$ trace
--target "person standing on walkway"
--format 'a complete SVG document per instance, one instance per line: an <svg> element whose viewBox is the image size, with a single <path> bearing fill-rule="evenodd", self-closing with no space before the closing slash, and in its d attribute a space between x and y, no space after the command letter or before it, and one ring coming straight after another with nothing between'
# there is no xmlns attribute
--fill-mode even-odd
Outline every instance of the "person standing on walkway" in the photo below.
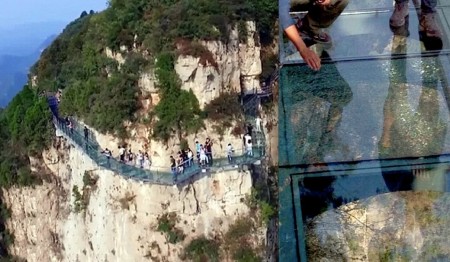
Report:
<svg viewBox="0 0 450 262"><path fill-rule="evenodd" d="M68 125L71 135L73 135L73 130L74 128L72 120L71 121L68 117Z"/></svg>
<svg viewBox="0 0 450 262"><path fill-rule="evenodd" d="M252 136L250 134L246 134L244 137L244 148L247 155L251 155L253 154L252 149Z"/></svg>
<svg viewBox="0 0 450 262"><path fill-rule="evenodd" d="M104 148L106 149L100 153L104 154L106 156L107 162L106 164L109 169L110 165L110 159L112 155L112 153L108 148Z"/></svg>
<svg viewBox="0 0 450 262"><path fill-rule="evenodd" d="M134 164L133 159L134 161L134 155L131 150L131 147L128 151L128 164L132 165Z"/></svg>
<svg viewBox="0 0 450 262"><path fill-rule="evenodd" d="M143 168L144 160L144 155L141 151L140 149L139 152L137 156L137 159L139 168Z"/></svg>
<svg viewBox="0 0 450 262"><path fill-rule="evenodd" d="M227 156L229 164L233 163L232 162L232 159L234 151L233 147L232 146L230 142L227 147Z"/></svg>
<svg viewBox="0 0 450 262"><path fill-rule="evenodd" d="M251 135L253 134L253 125L250 123L248 123L247 126L247 133Z"/></svg>
<svg viewBox="0 0 450 262"><path fill-rule="evenodd" d="M253 156L253 150L252 139L249 139L247 142L246 149L248 157L249 156Z"/></svg>
<svg viewBox="0 0 450 262"><path fill-rule="evenodd" d="M333 24L333 23L346 7L349 1L350 0L279 0L279 16L281 25L284 32L288 38L293 44L307 65L312 69L318 71L321 66L321 58L307 46L302 38L310 38L313 42L320 43L326 43L328 44L332 42L331 37L326 33L322 31L323 28L327 28ZM290 14L291 4L299 4L307 6L307 12L306 16L295 23Z"/></svg>
<svg viewBox="0 0 450 262"><path fill-rule="evenodd" d="M200 155L201 145L198 141L197 139L195 142L195 145L196 155L198 163L200 163Z"/></svg>
<svg viewBox="0 0 450 262"><path fill-rule="evenodd" d="M89 132L87 127L85 125L84 127L84 136L86 143L88 140L88 136Z"/></svg>
<svg viewBox="0 0 450 262"><path fill-rule="evenodd" d="M213 159L212 154L212 147L213 143L211 139L208 137L205 142L205 146L204 147L207 158L208 156L208 160L207 162L211 164L212 164Z"/></svg>
<svg viewBox="0 0 450 262"><path fill-rule="evenodd" d="M173 156L170 156L171 170L173 177L174 182L177 182L177 171L176 162Z"/></svg>
<svg viewBox="0 0 450 262"><path fill-rule="evenodd" d="M84 130L83 130L84 132L85 144L86 152L88 149L88 136L89 132L87 127L85 126L84 125Z"/></svg>
<svg viewBox="0 0 450 262"><path fill-rule="evenodd" d="M151 163L150 157L149 156L147 152L145 152L144 157L144 163L143 165L144 169L150 169Z"/></svg>
<svg viewBox="0 0 450 262"><path fill-rule="evenodd" d="M188 163L188 167L191 167L193 164L193 153L191 149L189 147L187 150Z"/></svg>
<svg viewBox="0 0 450 262"><path fill-rule="evenodd" d="M256 132L260 133L262 132L261 129L261 119L258 115L255 120L256 124L255 122L256 128Z"/></svg>
<svg viewBox="0 0 450 262"><path fill-rule="evenodd" d="M125 154L126 150L124 146L119 146L119 154L120 160L121 162L125 162Z"/></svg>
<svg viewBox="0 0 450 262"><path fill-rule="evenodd" d="M209 163L208 161L208 157L204 147L202 146L204 145L200 145L200 163L202 167Z"/></svg>

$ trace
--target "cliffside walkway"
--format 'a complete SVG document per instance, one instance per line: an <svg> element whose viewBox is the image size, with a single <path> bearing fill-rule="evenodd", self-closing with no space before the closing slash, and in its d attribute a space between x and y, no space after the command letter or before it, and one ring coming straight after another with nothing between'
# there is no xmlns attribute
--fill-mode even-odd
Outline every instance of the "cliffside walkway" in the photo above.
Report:
<svg viewBox="0 0 450 262"><path fill-rule="evenodd" d="M64 120L54 117L53 122L57 130L63 136L71 141L81 150L86 154L98 165L102 167L113 171L127 178L147 183L166 185L173 185L185 181L198 174L203 173L213 172L221 170L242 169L243 166L254 163L264 157L265 151L264 135L260 132L254 141L260 141L253 146L253 155L249 156L242 150L236 150L230 164L224 152L225 157L219 158L214 158L212 164L202 167L194 160L195 163L192 166L184 168L184 172L177 174L176 182L169 167L159 167L151 166L150 169L144 169L118 161L114 156L109 159L102 153L102 149L96 141L92 139L85 140L83 132L80 128L69 128Z"/></svg>

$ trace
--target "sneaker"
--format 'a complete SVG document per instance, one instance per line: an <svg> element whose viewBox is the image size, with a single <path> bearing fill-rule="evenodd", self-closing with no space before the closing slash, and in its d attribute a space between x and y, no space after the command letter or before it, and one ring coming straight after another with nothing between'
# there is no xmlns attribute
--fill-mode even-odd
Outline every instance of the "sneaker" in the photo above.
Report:
<svg viewBox="0 0 450 262"><path fill-rule="evenodd" d="M404 1L404 2L397 3L396 1L395 6L395 8L392 15L391 16L389 22L391 27L400 27L404 25L406 17L408 17L409 13L409 8L408 1Z"/></svg>
<svg viewBox="0 0 450 262"><path fill-rule="evenodd" d="M304 35L305 36L309 38L314 41L314 42L327 44L332 42L332 40L330 36L327 33L323 32L317 33L311 31L311 29L306 26L304 22L303 24L303 19L298 19L297 24L296 23L297 28L301 34L303 39Z"/></svg>
<svg viewBox="0 0 450 262"><path fill-rule="evenodd" d="M419 32L423 32L427 37L430 37L441 38L442 34L441 31L436 22L434 13L428 13L420 16L419 23Z"/></svg>

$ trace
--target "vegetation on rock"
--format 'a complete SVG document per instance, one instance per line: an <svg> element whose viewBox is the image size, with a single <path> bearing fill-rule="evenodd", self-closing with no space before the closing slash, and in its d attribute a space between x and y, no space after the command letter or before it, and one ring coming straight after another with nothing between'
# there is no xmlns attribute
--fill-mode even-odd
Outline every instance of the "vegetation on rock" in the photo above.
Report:
<svg viewBox="0 0 450 262"><path fill-rule="evenodd" d="M202 236L192 240L185 248L184 250L186 258L196 262L208 261L215 262L219 261L220 256L219 255L219 243L213 240L208 239Z"/></svg>
<svg viewBox="0 0 450 262"><path fill-rule="evenodd" d="M214 99L209 103L205 107L204 111L206 117L214 122L213 128L219 135L223 136L226 129L233 127L233 124L240 126L243 126L244 113L241 106L239 101L238 94L229 92L231 93L223 93L218 97Z"/></svg>
<svg viewBox="0 0 450 262"><path fill-rule="evenodd" d="M184 135L198 131L203 125L203 120L201 116L201 112L198 100L192 91L181 90L181 84L174 69L174 58L172 54L168 53L163 53L158 56L156 67L156 75L159 81L158 87L161 92L161 100L155 108L154 113L157 119L153 131L153 137L166 141L174 135L172 134L178 134L178 139L181 140Z"/></svg>
<svg viewBox="0 0 450 262"><path fill-rule="evenodd" d="M185 235L182 230L175 226L179 222L179 218L174 211L169 213L165 213L158 217L158 220L157 231L161 232L161 234L164 234L168 243L175 244L184 240L185 239Z"/></svg>
<svg viewBox="0 0 450 262"><path fill-rule="evenodd" d="M192 239L184 248L184 252L181 256L182 261L187 259L194 261L225 261L252 262L262 261L260 255L263 247L258 243L254 242L257 232L257 226L254 219L247 217L239 217L229 228L229 230L222 236L217 236L213 239L209 239L203 236Z"/></svg>

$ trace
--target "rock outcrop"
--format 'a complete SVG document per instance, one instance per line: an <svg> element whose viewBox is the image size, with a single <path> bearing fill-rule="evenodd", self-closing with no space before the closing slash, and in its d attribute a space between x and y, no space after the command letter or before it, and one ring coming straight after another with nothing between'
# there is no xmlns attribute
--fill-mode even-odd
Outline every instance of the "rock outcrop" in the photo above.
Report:
<svg viewBox="0 0 450 262"><path fill-rule="evenodd" d="M237 28L231 30L228 42L224 43L219 41L204 41L201 43L212 55L212 60L215 62L201 63L201 58L188 55L184 56L179 56L175 64L175 69L181 80L183 90L192 90L199 100L201 108L215 98L225 91L245 92L251 92L259 88L259 76L262 71L260 52L261 50L258 40L258 33L254 22L247 22L247 36L243 36L239 35ZM141 75L140 88L148 92L155 92L155 78L152 70Z"/></svg>
<svg viewBox="0 0 450 262"><path fill-rule="evenodd" d="M447 261L450 257L448 236L450 221L447 215L450 209L448 200L450 196L448 193L421 191L423 192L403 192L383 194L347 204L335 210L328 211L311 220L306 227L306 237L309 261L383 261L387 260L398 261Z"/></svg>

